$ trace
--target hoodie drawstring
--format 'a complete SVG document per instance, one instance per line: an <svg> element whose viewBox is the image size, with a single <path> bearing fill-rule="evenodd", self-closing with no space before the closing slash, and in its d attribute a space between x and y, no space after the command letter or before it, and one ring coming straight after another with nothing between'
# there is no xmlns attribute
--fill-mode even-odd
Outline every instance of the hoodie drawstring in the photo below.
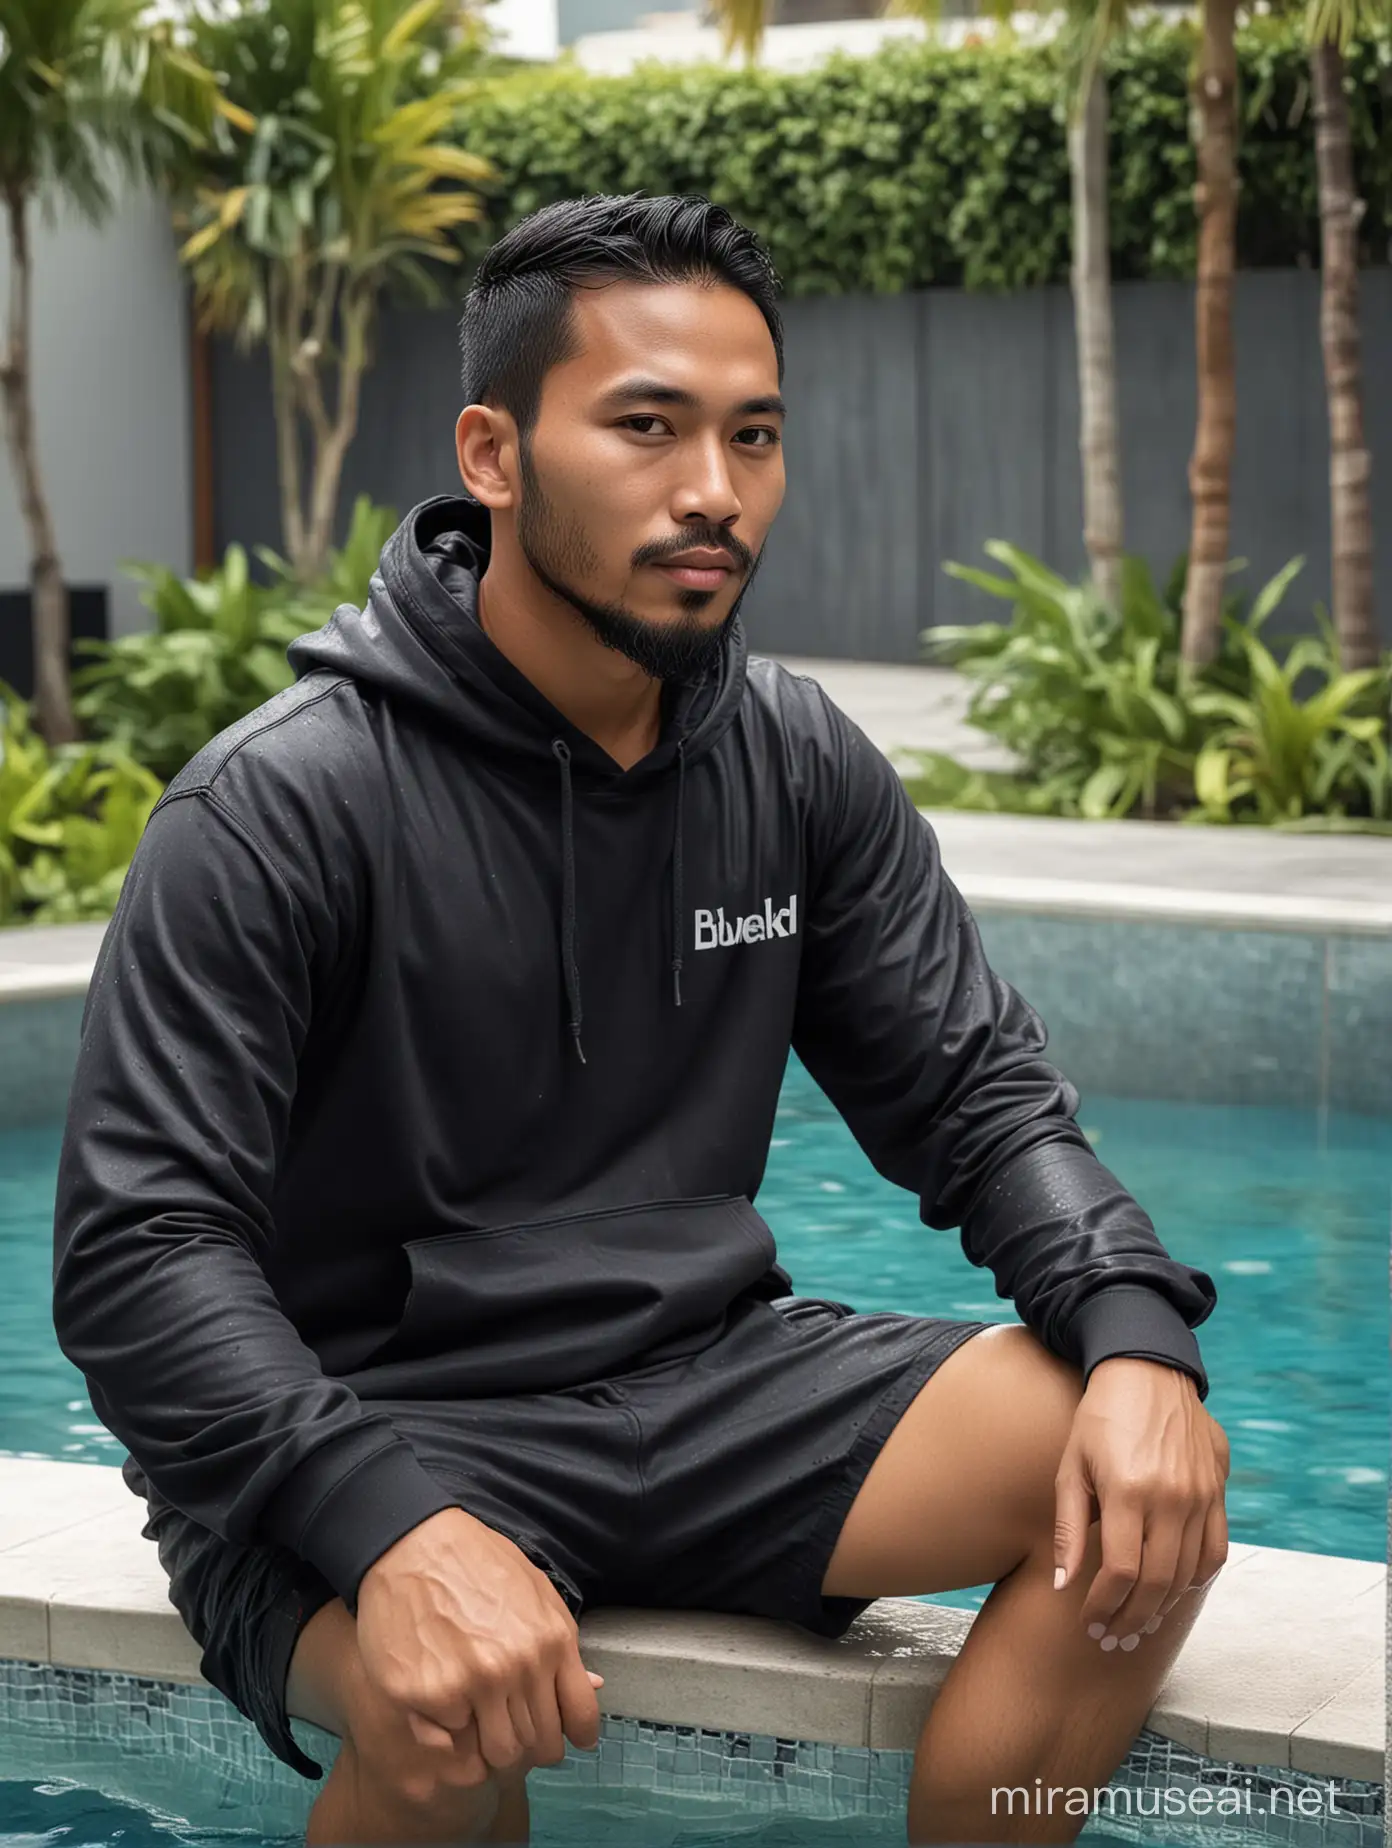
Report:
<svg viewBox="0 0 1392 1848"><path fill-rule="evenodd" d="M562 793L562 956L566 994L570 1009L569 1029L581 1062L586 1063L580 1038L582 1015L579 971L575 950L576 918L575 865L573 830L573 795L571 777L571 753L564 739L553 739L551 748L560 765ZM678 773L671 874L673 955L671 963L674 1005L681 1007L680 977L683 964L682 884L683 874L683 824L686 764L684 736L677 743Z"/></svg>
<svg viewBox="0 0 1392 1848"><path fill-rule="evenodd" d="M574 850L572 815L572 795L569 746L560 738L552 741L552 751L560 762L562 786L562 858L563 866L562 953L566 992L571 1012L569 1027L581 1062L586 1063L580 1038L581 1024L581 1004L579 975L574 946L576 918Z"/></svg>
<svg viewBox="0 0 1392 1848"><path fill-rule="evenodd" d="M672 869L672 909L674 1006L681 1007L680 977L683 961L682 861L684 788L685 782L685 741L683 737L677 743L678 774Z"/></svg>

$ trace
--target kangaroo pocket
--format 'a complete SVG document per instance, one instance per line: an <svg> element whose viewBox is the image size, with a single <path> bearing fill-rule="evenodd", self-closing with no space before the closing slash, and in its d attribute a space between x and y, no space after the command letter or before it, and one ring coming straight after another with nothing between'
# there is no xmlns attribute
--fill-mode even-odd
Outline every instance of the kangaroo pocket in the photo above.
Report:
<svg viewBox="0 0 1392 1848"><path fill-rule="evenodd" d="M411 1285L399 1329L348 1381L361 1396L374 1398L478 1396L552 1390L584 1383L673 1351L707 1331L714 1338L734 1300L763 1286L777 1254L770 1229L742 1195L632 1204L450 1234L407 1243Z"/></svg>

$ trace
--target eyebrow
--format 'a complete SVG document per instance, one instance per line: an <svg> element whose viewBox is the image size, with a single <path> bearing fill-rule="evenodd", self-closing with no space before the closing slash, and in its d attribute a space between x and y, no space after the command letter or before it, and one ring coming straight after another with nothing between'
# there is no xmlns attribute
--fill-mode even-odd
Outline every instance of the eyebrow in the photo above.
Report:
<svg viewBox="0 0 1392 1848"><path fill-rule="evenodd" d="M621 383L605 395L603 404L616 408L641 402L666 404L687 409L701 409L701 401L694 393L649 378L634 378ZM774 393L750 398L732 408L735 415L777 414L786 417L786 405L780 394Z"/></svg>

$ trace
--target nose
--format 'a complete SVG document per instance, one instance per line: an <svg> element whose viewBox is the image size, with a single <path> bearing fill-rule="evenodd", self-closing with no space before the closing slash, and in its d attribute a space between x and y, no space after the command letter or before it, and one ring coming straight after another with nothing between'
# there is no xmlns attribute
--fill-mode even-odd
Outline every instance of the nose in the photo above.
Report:
<svg viewBox="0 0 1392 1848"><path fill-rule="evenodd" d="M688 453L690 459L675 497L672 512L678 522L702 521L716 525L733 525L743 509L729 469L724 439L714 432L710 439L697 445L692 445Z"/></svg>

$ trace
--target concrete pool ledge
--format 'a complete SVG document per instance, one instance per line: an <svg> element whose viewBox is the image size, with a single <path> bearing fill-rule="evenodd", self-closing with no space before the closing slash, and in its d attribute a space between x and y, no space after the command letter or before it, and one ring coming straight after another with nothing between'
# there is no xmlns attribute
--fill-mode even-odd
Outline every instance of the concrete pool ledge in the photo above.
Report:
<svg viewBox="0 0 1392 1848"><path fill-rule="evenodd" d="M1149 1729L1214 1759L1380 1783L1385 1748L1384 1564L1236 1544L1148 1720ZM762 1619L604 1609L581 1619L585 1663L604 1676L603 1711L663 1723L756 1732L825 1743L908 1751L972 1622L971 1613L900 1598L876 1602L845 1638L832 1643ZM198 1651L170 1603L155 1546L140 1535L145 1511L114 1467L0 1458L0 1658L122 1673L178 1683L200 1683Z"/></svg>
<svg viewBox="0 0 1392 1848"><path fill-rule="evenodd" d="M1049 915L1190 924L1244 931L1387 937L1392 935L1392 837L1290 834L1259 828L1194 827L1139 821L1109 822L978 814L922 808L937 834L946 870L973 908Z"/></svg>

